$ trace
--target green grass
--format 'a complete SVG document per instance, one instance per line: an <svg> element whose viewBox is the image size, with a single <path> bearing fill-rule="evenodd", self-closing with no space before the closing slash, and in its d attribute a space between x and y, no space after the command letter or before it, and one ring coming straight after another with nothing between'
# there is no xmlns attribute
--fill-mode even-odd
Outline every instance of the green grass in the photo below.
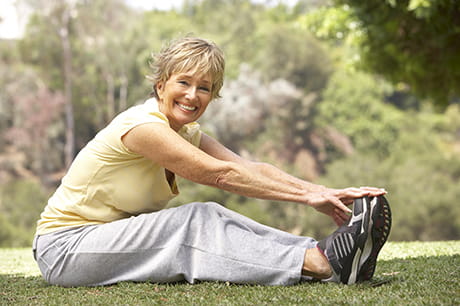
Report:
<svg viewBox="0 0 460 306"><path fill-rule="evenodd" d="M41 277L29 249L0 249L0 305L150 305L154 304L177 305L189 304L226 305L292 305L319 304L328 305L335 304L344 305L353 304L357 305L370 304L393 305L460 305L460 241L450 241L448 242L427 242L387 243L381 253L374 279L370 282L350 286L328 283L304 283L290 287L238 285L225 283L205 282L193 285L183 283L177 284L121 283L113 286L86 288L62 288L46 284Z"/></svg>

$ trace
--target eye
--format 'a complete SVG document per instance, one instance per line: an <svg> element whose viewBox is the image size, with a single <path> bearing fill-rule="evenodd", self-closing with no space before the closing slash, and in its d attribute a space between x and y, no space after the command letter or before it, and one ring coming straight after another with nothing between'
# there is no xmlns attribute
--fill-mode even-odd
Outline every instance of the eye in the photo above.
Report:
<svg viewBox="0 0 460 306"><path fill-rule="evenodd" d="M199 86L199 90L207 92L210 92L210 89L209 88L205 86L201 86L200 88Z"/></svg>
<svg viewBox="0 0 460 306"><path fill-rule="evenodd" d="M187 87L188 83L188 82L184 80L179 80L178 83L182 85L186 85Z"/></svg>

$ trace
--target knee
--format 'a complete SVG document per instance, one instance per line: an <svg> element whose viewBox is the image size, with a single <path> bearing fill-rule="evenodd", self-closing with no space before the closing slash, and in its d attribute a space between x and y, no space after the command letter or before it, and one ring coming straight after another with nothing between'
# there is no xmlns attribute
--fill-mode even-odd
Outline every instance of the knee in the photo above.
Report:
<svg viewBox="0 0 460 306"><path fill-rule="evenodd" d="M188 214L190 218L196 220L202 218L205 220L215 219L215 218L223 215L222 209L226 209L219 204L214 202L194 202L187 205L188 207L189 212Z"/></svg>
<svg viewBox="0 0 460 306"><path fill-rule="evenodd" d="M222 206L220 204L213 202L195 202L188 204L189 208L193 211L206 211L206 212L219 210Z"/></svg>

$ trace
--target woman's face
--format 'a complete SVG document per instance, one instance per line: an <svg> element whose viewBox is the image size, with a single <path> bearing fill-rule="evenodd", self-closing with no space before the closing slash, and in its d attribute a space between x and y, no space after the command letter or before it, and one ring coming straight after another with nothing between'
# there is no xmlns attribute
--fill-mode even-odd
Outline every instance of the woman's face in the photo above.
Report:
<svg viewBox="0 0 460 306"><path fill-rule="evenodd" d="M172 128L177 131L184 125L198 120L206 109L212 98L211 92L212 88L211 78L207 75L200 75L184 72L186 73L175 73L165 82L157 82L157 92L159 99L159 109L168 119Z"/></svg>

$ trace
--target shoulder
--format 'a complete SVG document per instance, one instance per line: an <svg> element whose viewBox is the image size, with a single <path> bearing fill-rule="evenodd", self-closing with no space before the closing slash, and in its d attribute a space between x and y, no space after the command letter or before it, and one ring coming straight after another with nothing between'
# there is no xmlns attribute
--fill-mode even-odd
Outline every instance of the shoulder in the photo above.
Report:
<svg viewBox="0 0 460 306"><path fill-rule="evenodd" d="M114 119L114 122L119 121L140 120L144 120L148 122L160 122L169 123L168 119L164 114L159 111L158 103L155 98L150 98L143 103L132 107L122 113Z"/></svg>
<svg viewBox="0 0 460 306"><path fill-rule="evenodd" d="M180 136L181 136L189 142L198 147L200 145L201 139L202 134L200 128L200 124L196 122L192 122L182 127L178 132Z"/></svg>

